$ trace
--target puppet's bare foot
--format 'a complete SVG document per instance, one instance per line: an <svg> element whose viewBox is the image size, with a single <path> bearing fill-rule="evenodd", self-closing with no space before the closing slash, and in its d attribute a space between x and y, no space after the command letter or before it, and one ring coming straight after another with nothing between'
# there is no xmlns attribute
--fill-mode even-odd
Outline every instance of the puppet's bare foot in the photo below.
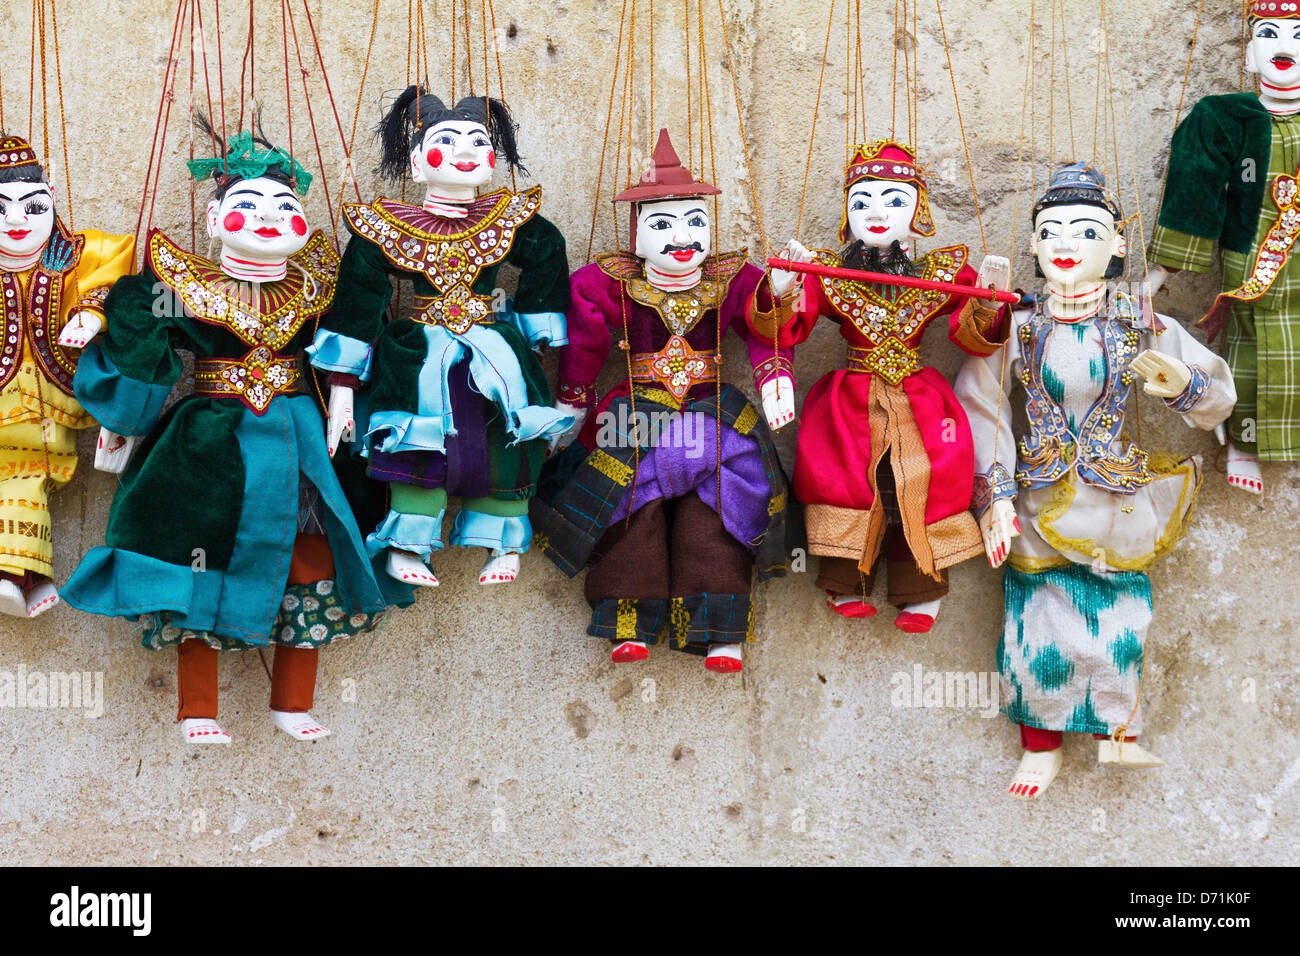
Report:
<svg viewBox="0 0 1300 956"><path fill-rule="evenodd" d="M1148 752L1135 742L1118 742L1112 739L1099 740L1098 763L1116 765L1134 769L1151 768L1162 766L1164 761Z"/></svg>
<svg viewBox="0 0 1300 956"><path fill-rule="evenodd" d="M27 616L32 619L59 604L61 600L52 582L43 581L26 593L26 602Z"/></svg>
<svg viewBox="0 0 1300 956"><path fill-rule="evenodd" d="M705 660L705 668L718 673L736 673L742 670L743 664L740 644L711 644Z"/></svg>
<svg viewBox="0 0 1300 956"><path fill-rule="evenodd" d="M490 556L481 571L478 580L480 585L514 582L518 578L520 567L520 556L516 552Z"/></svg>
<svg viewBox="0 0 1300 956"><path fill-rule="evenodd" d="M877 614L877 608L863 600L860 596L852 594L842 595L827 591L827 606L835 613L850 619L861 619L873 617Z"/></svg>
<svg viewBox="0 0 1300 956"><path fill-rule="evenodd" d="M325 737L331 735L331 731L321 725L307 712L285 712L272 709L270 713L275 726L296 740L309 741Z"/></svg>
<svg viewBox="0 0 1300 956"><path fill-rule="evenodd" d="M388 549L387 573L398 580L417 586L430 587L437 587L440 582L420 557L412 552L395 549Z"/></svg>
<svg viewBox="0 0 1300 956"><path fill-rule="evenodd" d="M224 744L228 745L231 741L230 735L219 726L215 719L207 718L189 718L181 721L181 729L183 737L187 743L198 744Z"/></svg>
<svg viewBox="0 0 1300 956"><path fill-rule="evenodd" d="M1229 484L1244 491L1254 494L1262 494L1263 488L1262 476L1257 456L1237 449L1230 442L1228 446L1227 467L1227 479Z"/></svg>
<svg viewBox="0 0 1300 956"><path fill-rule="evenodd" d="M1008 790L1009 794L1018 799L1029 800L1039 797L1051 784L1061 769L1062 763L1062 752L1060 747L1046 751L1025 751L1018 769Z"/></svg>
<svg viewBox="0 0 1300 956"><path fill-rule="evenodd" d="M927 633L931 630L937 618L941 604L941 599L932 601L904 605L895 620L895 627L905 632L914 634Z"/></svg>
<svg viewBox="0 0 1300 956"><path fill-rule="evenodd" d="M27 601L21 589L14 582L6 580L0 580L0 613L21 617L28 617L28 608Z"/></svg>
<svg viewBox="0 0 1300 956"><path fill-rule="evenodd" d="M625 663L641 661L647 659L649 655L648 647L644 641L630 640L617 644L611 653L611 660L616 663Z"/></svg>

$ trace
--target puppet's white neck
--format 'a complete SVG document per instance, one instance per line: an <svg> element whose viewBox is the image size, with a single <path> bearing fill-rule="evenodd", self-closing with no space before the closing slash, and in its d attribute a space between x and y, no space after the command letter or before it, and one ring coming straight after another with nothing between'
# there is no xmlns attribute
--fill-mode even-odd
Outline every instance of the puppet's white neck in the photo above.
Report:
<svg viewBox="0 0 1300 956"><path fill-rule="evenodd" d="M468 206L477 198L475 188L471 186L431 185L426 192L423 207L428 212L447 218L461 219L468 217Z"/></svg>
<svg viewBox="0 0 1300 956"><path fill-rule="evenodd" d="M1265 84L1261 80L1259 98L1261 103L1271 113L1275 115L1289 116L1300 112L1300 86L1284 88Z"/></svg>
<svg viewBox="0 0 1300 956"><path fill-rule="evenodd" d="M1050 315L1058 320L1070 322L1077 321L1095 314L1099 309L1106 292L1106 283L1102 279L1095 287L1081 291L1072 285L1068 290L1052 282L1047 283L1048 298L1047 309Z"/></svg>
<svg viewBox="0 0 1300 956"><path fill-rule="evenodd" d="M15 273L25 272L33 268L40 257L44 249L38 249L24 256L13 256L0 251L0 271Z"/></svg>
<svg viewBox="0 0 1300 956"><path fill-rule="evenodd" d="M256 262L236 256L223 248L220 261L221 271L237 280L258 283L280 281L287 276L287 260L283 259L271 262Z"/></svg>
<svg viewBox="0 0 1300 956"><path fill-rule="evenodd" d="M645 267L646 280L653 286L664 291L685 291L696 287L702 281L702 269L696 268L681 274L664 272L659 270L647 263Z"/></svg>

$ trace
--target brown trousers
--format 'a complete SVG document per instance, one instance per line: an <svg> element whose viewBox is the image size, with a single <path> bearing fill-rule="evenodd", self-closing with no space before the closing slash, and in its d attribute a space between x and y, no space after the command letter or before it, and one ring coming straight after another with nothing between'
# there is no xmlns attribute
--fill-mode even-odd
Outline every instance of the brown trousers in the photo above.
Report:
<svg viewBox="0 0 1300 956"><path fill-rule="evenodd" d="M194 718L216 718L218 711L217 651L202 640L191 638L178 645L178 720ZM313 704L319 649L277 646L274 653L271 678L271 709L287 712L307 712ZM334 563L327 536L318 534L300 534L295 541L287 584L306 584L334 577Z"/></svg>
<svg viewBox="0 0 1300 956"><path fill-rule="evenodd" d="M628 522L621 520L607 530L596 547L596 558L586 577L585 592L587 599L664 599L709 593L742 595L751 593L753 558L748 549L727 532L719 515L693 492L677 499L652 501L636 511Z"/></svg>
<svg viewBox="0 0 1300 956"><path fill-rule="evenodd" d="M888 450L877 466L877 491L879 503L885 512L887 527L881 552L870 573L864 574L858 570L858 560L840 557L821 556L816 587L837 595L859 594L865 600L871 593L882 559L887 567L887 601L896 607L940 599L947 595L949 588L947 569L941 569L937 580L919 570L904 533L890 457Z"/></svg>

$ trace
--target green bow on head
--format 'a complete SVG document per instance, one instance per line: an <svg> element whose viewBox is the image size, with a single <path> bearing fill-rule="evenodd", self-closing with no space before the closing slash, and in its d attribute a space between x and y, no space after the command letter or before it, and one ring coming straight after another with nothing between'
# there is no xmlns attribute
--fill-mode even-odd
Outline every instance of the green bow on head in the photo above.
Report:
<svg viewBox="0 0 1300 956"><path fill-rule="evenodd" d="M221 175L230 175L245 179L254 179L264 176L270 169L279 169L294 180L296 190L302 197L306 195L313 178L290 154L279 148L262 148L255 142L251 133L241 132L228 141L230 148L225 157L188 160L187 165L193 177L199 182Z"/></svg>

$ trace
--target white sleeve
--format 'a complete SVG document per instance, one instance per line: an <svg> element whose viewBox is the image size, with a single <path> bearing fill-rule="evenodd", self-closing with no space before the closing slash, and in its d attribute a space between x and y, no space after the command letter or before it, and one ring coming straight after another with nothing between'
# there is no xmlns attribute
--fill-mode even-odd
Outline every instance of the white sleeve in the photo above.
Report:
<svg viewBox="0 0 1300 956"><path fill-rule="evenodd" d="M965 359L955 382L955 392L969 419L974 448L975 471L974 512L979 517L995 500L1015 498L1016 445L1011 423L1012 413L1008 397L1021 369L1020 330L1032 316L1032 311L1022 310L1012 314L1012 326L1006 345L991 355L984 357L971 356Z"/></svg>
<svg viewBox="0 0 1300 956"><path fill-rule="evenodd" d="M1213 429L1228 418L1237 400L1236 390L1227 362L1202 344L1175 319L1160 315L1165 328L1161 333L1148 335L1148 346L1159 352L1183 361L1191 370L1192 378L1186 389L1178 396L1163 401L1172 410L1178 412L1189 426L1206 430Z"/></svg>

